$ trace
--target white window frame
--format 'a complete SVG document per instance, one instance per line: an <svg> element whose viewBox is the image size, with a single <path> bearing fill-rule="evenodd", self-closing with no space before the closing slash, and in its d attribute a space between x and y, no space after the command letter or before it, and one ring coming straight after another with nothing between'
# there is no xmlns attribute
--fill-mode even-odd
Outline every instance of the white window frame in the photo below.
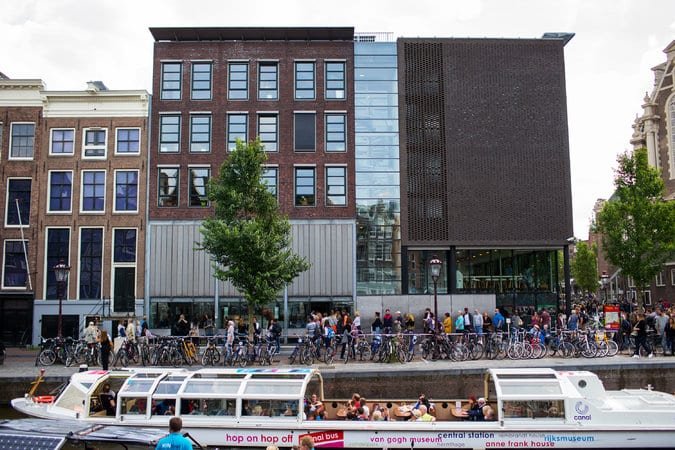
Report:
<svg viewBox="0 0 675 450"><path fill-rule="evenodd" d="M5 283L5 279L4 274L5 276L6 254L6 247L8 242L25 242L27 246L31 241L28 239L3 239L2 254L2 262L1 260L2 266L1 275L2 289L15 291L18 290L24 290L27 288L24 286L7 286L3 283ZM21 248L26 248L25 246Z"/></svg>
<svg viewBox="0 0 675 450"><path fill-rule="evenodd" d="M10 192L9 185L11 180L31 180L31 192L34 187L31 177L8 177L6 181L5 188L5 210L3 211L4 215L4 224L5 228L26 228L30 227L30 223L21 225L17 224L8 224L8 208L10 207L9 194ZM16 206L15 202L10 206L13 208L17 207ZM29 212L29 220L30 218L30 210ZM32 197L31 202L32 204Z"/></svg>
<svg viewBox="0 0 675 450"><path fill-rule="evenodd" d="M45 274L54 269L48 266L49 230L54 229L68 229L69 231L68 239L69 257L69 261L64 261L67 265L72 259L70 253L73 235L71 226L46 226L44 233L44 261L43 259ZM43 280L43 295L46 299L48 285L47 287L48 280L46 274ZM65 293L69 292L70 278L69 276L66 280ZM72 200L71 203L72 206Z"/></svg>
<svg viewBox="0 0 675 450"><path fill-rule="evenodd" d="M140 191L141 187L140 176L140 171L137 169L128 168L130 169L114 169L113 188L113 213L118 214L138 214L139 210L139 205L141 198ZM116 207L117 194L116 190L117 184L117 174L120 172L135 172L137 176L137 204L135 210L117 210Z"/></svg>
<svg viewBox="0 0 675 450"><path fill-rule="evenodd" d="M47 208L46 212L49 214L72 214L73 197L75 193L74 184L74 172L71 170L48 170L47 203ZM69 172L71 175L71 191L70 206L68 210L51 210L50 200L51 198L52 174L57 172Z"/></svg>
<svg viewBox="0 0 675 450"><path fill-rule="evenodd" d="M77 248L77 276L76 293L75 298L80 301L80 286L82 265L81 264L81 249L82 233L83 229L101 229L102 233L101 240L102 244L101 255L101 297L103 297L104 291L105 268L104 263L105 259L106 233L105 227L99 226L80 226L78 229L77 239L78 237ZM71 234L71 240L72 238L72 232Z"/></svg>
<svg viewBox="0 0 675 450"><path fill-rule="evenodd" d="M661 286L665 286L664 277L664 271L661 271L655 275L655 285L661 287Z"/></svg>
<svg viewBox="0 0 675 450"><path fill-rule="evenodd" d="M108 141L109 137L108 128L104 127L90 127L82 129L82 159L93 160L105 160L107 157L107 149ZM103 146L98 145L87 147L86 140L86 136L88 131L105 131L105 138ZM101 148L103 151L103 156L87 156L86 154L88 150L100 150Z"/></svg>
<svg viewBox="0 0 675 450"><path fill-rule="evenodd" d="M30 121L18 121L16 122L11 122L10 125L9 141L8 154L8 160L29 161L34 160L35 156L37 138L36 140L37 128L36 122ZM33 144L33 156L29 157L16 157L12 155L13 135L13 129L14 125L27 125L32 124L34 129Z"/></svg>
<svg viewBox="0 0 675 450"><path fill-rule="evenodd" d="M79 210L80 214L93 215L98 215L105 214L106 209L107 195L107 169L90 169L88 170L82 170L80 173L80 201ZM84 197L84 178L85 173L91 173L94 172L104 172L104 196L103 209L100 211L87 211L83 209ZM87 228L93 228L91 227L84 227Z"/></svg>
<svg viewBox="0 0 675 450"><path fill-rule="evenodd" d="M49 133L49 155L57 157L64 157L73 156L75 152L76 131L75 128L66 128L56 127L54 128L50 128ZM53 131L72 131L73 135L73 148L71 153L55 153L52 151L53 147Z"/></svg>
<svg viewBox="0 0 675 450"><path fill-rule="evenodd" d="M138 156L141 154L142 142L142 131L141 127L115 127L115 141L114 154L117 156ZM118 132L121 130L137 130L139 135L138 145L139 147L137 152L118 152Z"/></svg>
<svg viewBox="0 0 675 450"><path fill-rule="evenodd" d="M139 231L138 227L129 226L129 227L120 226L116 227L113 227L111 232L110 253L110 265L111 269L110 280L110 292L114 292L115 280L115 268L134 268L135 275L134 277L135 281L134 288L134 297L137 298L138 276L138 260L139 256L138 252L139 248ZM135 251L136 257L136 261L132 263L130 262L115 262L115 236L116 230L132 230L132 229L136 231L136 247ZM114 309L114 301L113 304L113 311Z"/></svg>

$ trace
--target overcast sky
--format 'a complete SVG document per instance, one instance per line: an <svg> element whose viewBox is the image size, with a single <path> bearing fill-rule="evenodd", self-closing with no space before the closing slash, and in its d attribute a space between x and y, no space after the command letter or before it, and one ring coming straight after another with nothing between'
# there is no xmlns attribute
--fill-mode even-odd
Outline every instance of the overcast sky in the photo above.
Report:
<svg viewBox="0 0 675 450"><path fill-rule="evenodd" d="M111 89L151 89L152 38L147 28L169 26L353 26L357 32L388 31L399 37L480 37L537 38L546 32L572 32L576 35L565 48L575 236L582 238L587 236L592 208L597 198L607 198L613 190L612 178L617 154L629 148L634 116L641 111L644 96L653 86L652 67L665 61L663 50L675 37L675 0L405 0L243 0L0 0L0 71L12 78L41 78L49 90L84 89L87 80L101 80Z"/></svg>

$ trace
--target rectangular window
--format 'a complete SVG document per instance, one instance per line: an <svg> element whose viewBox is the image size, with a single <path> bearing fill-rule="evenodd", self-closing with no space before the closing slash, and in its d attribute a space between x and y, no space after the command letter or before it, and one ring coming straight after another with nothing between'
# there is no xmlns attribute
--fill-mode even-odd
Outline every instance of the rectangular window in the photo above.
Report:
<svg viewBox="0 0 675 450"><path fill-rule="evenodd" d="M57 299L57 284L55 275L52 268L62 260L68 265L69 260L70 238L70 228L47 228L47 235L46 276L46 299Z"/></svg>
<svg viewBox="0 0 675 450"><path fill-rule="evenodd" d="M138 212L138 170L121 170L115 172L115 205L114 212Z"/></svg>
<svg viewBox="0 0 675 450"><path fill-rule="evenodd" d="M6 212L6 226L25 226L29 225L31 200L31 179L15 179L8 179Z"/></svg>
<svg viewBox="0 0 675 450"><path fill-rule="evenodd" d="M315 99L315 62L295 62L295 99L301 100L306 99Z"/></svg>
<svg viewBox="0 0 675 450"><path fill-rule="evenodd" d="M176 153L180 151L180 141L181 119L180 115L160 115L160 140L159 149L160 153Z"/></svg>
<svg viewBox="0 0 675 450"><path fill-rule="evenodd" d="M164 167L159 168L158 177L158 207L178 207L179 193L178 187L179 183L179 168L175 167Z"/></svg>
<svg viewBox="0 0 675 450"><path fill-rule="evenodd" d="M325 144L327 152L342 152L346 151L346 114L326 114L325 119Z"/></svg>
<svg viewBox="0 0 675 450"><path fill-rule="evenodd" d="M297 151L316 151L316 114L312 113L294 113L294 149Z"/></svg>
<svg viewBox="0 0 675 450"><path fill-rule="evenodd" d="M235 63L233 62L228 64L228 100L244 100L248 99L248 63Z"/></svg>
<svg viewBox="0 0 675 450"><path fill-rule="evenodd" d="M10 142L10 150L9 159L32 159L34 154L35 130L35 123L11 123Z"/></svg>
<svg viewBox="0 0 675 450"><path fill-rule="evenodd" d="M26 261L28 259L24 253L24 241L18 240L6 240L4 248L3 281L3 288L23 288L27 286L28 278L28 273ZM28 250L28 241L25 241L26 247L26 253Z"/></svg>
<svg viewBox="0 0 675 450"><path fill-rule="evenodd" d="M51 171L49 174L49 201L48 212L70 212L72 207L72 171Z"/></svg>
<svg viewBox="0 0 675 450"><path fill-rule="evenodd" d="M269 192L277 199L278 179L278 167L264 167L262 177L262 182L266 185Z"/></svg>
<svg viewBox="0 0 675 450"><path fill-rule="evenodd" d="M140 154L140 128L118 128L116 131L116 141L115 152L118 154Z"/></svg>
<svg viewBox="0 0 675 450"><path fill-rule="evenodd" d="M192 89L191 95L193 100L211 100L211 90L212 64L209 62L200 62L198 63L192 63L192 81L191 85Z"/></svg>
<svg viewBox="0 0 675 450"><path fill-rule="evenodd" d="M106 158L107 129L84 129L83 157L88 158Z"/></svg>
<svg viewBox="0 0 675 450"><path fill-rule="evenodd" d="M278 64L275 62L260 62L259 67L258 98L261 100L278 100Z"/></svg>
<svg viewBox="0 0 675 450"><path fill-rule="evenodd" d="M207 184L210 177L210 168L189 167L189 190L190 194L189 201L189 206L194 207L209 207L209 201L207 195Z"/></svg>
<svg viewBox="0 0 675 450"><path fill-rule="evenodd" d="M664 277L664 272L662 271L655 276L655 282L656 286L665 286Z"/></svg>
<svg viewBox="0 0 675 450"><path fill-rule="evenodd" d="M248 118L247 114L228 114L227 119L227 131L228 151L233 151L236 147L236 142L238 138L244 143L248 143L248 138L247 134L248 128Z"/></svg>
<svg viewBox="0 0 675 450"><path fill-rule="evenodd" d="M136 238L137 234L136 229L114 229L114 240L113 259L115 263L136 263Z"/></svg>
<svg viewBox="0 0 675 450"><path fill-rule="evenodd" d="M278 116L275 114L260 114L258 117L258 134L265 150L269 152L276 152L278 149Z"/></svg>
<svg viewBox="0 0 675 450"><path fill-rule="evenodd" d="M80 257L79 266L80 270L79 279L79 299L101 299L102 269L103 260L102 256L103 248L103 229L99 228L82 228L80 235Z"/></svg>
<svg viewBox="0 0 675 450"><path fill-rule="evenodd" d="M82 171L82 189L81 212L103 212L105 208L105 171Z"/></svg>
<svg viewBox="0 0 675 450"><path fill-rule="evenodd" d="M176 62L170 63L162 63L161 86L161 92L160 96L161 100L179 100L181 97L182 66L183 64Z"/></svg>
<svg viewBox="0 0 675 450"><path fill-rule="evenodd" d="M190 152L210 152L211 134L211 115L190 115Z"/></svg>
<svg viewBox="0 0 675 450"><path fill-rule="evenodd" d="M310 167L295 167L295 206L315 206L315 169Z"/></svg>
<svg viewBox="0 0 675 450"><path fill-rule="evenodd" d="M346 199L346 167L326 167L326 205L331 206L344 206L347 204Z"/></svg>
<svg viewBox="0 0 675 450"><path fill-rule="evenodd" d="M345 100L345 62L325 62L325 98L335 100Z"/></svg>
<svg viewBox="0 0 675 450"><path fill-rule="evenodd" d="M675 286L675 269L671 269L670 273L671 275L671 285L674 286Z"/></svg>
<svg viewBox="0 0 675 450"><path fill-rule="evenodd" d="M75 129L52 129L50 137L50 154L55 155L72 155L74 152L74 139Z"/></svg>

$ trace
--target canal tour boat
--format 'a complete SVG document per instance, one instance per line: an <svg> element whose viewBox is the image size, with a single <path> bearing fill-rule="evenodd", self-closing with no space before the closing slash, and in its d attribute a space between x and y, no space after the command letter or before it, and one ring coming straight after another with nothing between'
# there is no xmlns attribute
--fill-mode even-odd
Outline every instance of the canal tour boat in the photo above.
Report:
<svg viewBox="0 0 675 450"><path fill-rule="evenodd" d="M385 399L368 401L369 410L374 411L377 405L389 408L390 421L346 420L346 400L324 399L323 378L317 369L231 368L195 370L142 368L122 371L89 370L72 375L69 383L55 398L30 395L11 401L15 409L30 416L52 419L72 419L94 424L166 429L170 415L182 416L184 431L203 447L263 447L272 444L282 447L296 446L304 435L311 435L317 447L354 448L588 448L643 448L672 447L675 442L675 396L649 389L627 389L607 392L598 376L588 371L556 371L548 368L490 369L486 373L484 399L494 414L493 420L466 421L468 402L460 400L435 400L432 410L435 421L410 421L412 401ZM313 394L322 401L323 420L309 420L315 417L309 406ZM116 395L103 391L108 384Z"/></svg>

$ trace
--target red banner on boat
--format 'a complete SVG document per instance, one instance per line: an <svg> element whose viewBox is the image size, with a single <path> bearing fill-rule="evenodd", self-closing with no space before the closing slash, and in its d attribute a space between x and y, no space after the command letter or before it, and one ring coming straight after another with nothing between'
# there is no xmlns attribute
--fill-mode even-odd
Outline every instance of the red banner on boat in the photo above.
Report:
<svg viewBox="0 0 675 450"><path fill-rule="evenodd" d="M299 436L299 443L303 437L308 436L312 437L314 443L316 447L320 447L324 446L334 448L340 448L344 447L344 431L322 431L318 432L314 432L305 434Z"/></svg>
<svg viewBox="0 0 675 450"><path fill-rule="evenodd" d="M604 305L604 313L605 329L609 331L618 331L620 327L620 309L618 305Z"/></svg>

